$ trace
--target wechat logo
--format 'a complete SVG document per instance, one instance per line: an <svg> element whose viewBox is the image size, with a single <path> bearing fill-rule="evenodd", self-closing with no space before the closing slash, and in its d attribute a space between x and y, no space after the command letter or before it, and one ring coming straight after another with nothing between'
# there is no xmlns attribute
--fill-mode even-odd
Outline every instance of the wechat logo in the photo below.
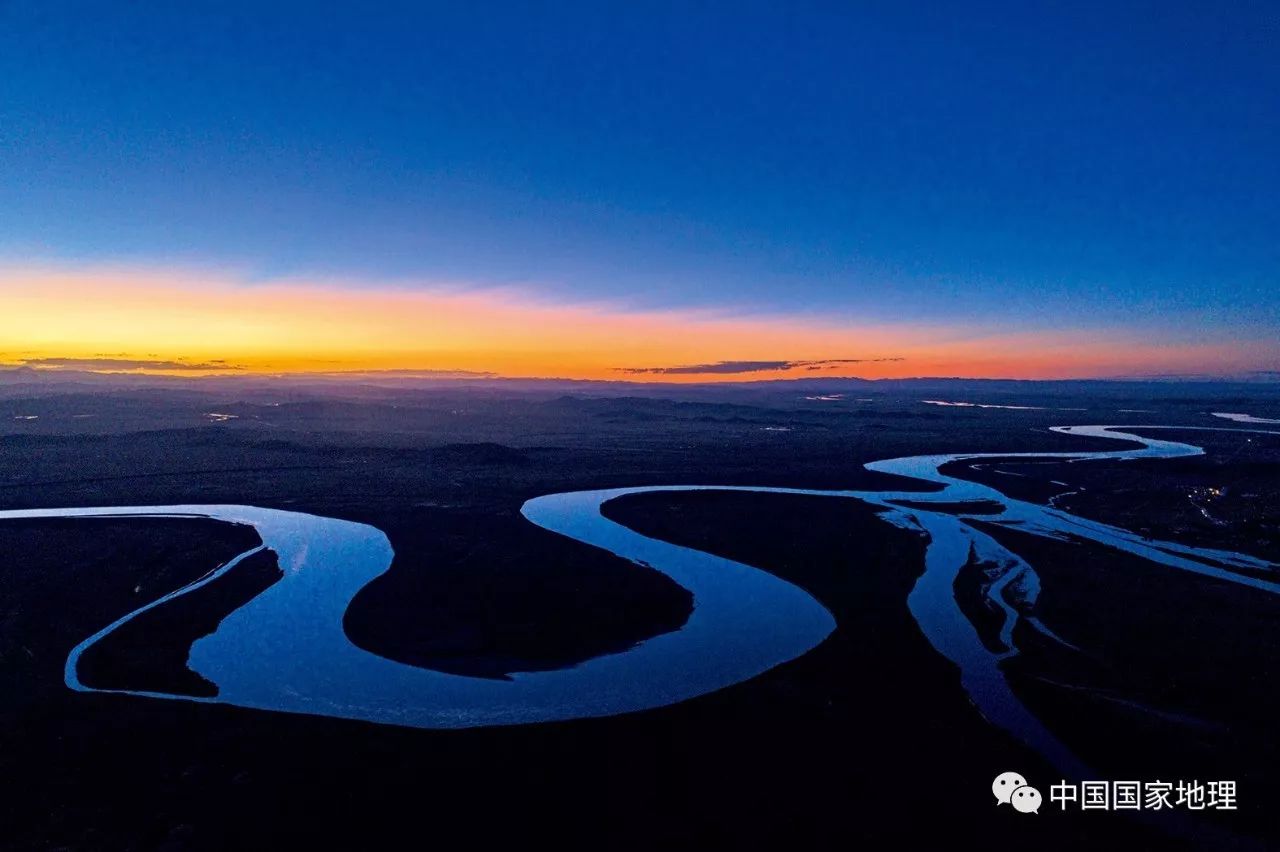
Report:
<svg viewBox="0 0 1280 852"><path fill-rule="evenodd" d="M997 805L1009 804L1017 811L1021 813L1037 813L1042 803L1042 795L1036 788L1029 786L1025 778L1020 774L1013 772L1004 772L997 776L992 783L992 791L996 799Z"/></svg>

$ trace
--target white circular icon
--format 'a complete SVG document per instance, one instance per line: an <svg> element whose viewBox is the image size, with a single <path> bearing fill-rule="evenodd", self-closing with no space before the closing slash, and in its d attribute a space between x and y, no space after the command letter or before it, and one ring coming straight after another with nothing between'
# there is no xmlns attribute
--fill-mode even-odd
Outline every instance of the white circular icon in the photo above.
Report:
<svg viewBox="0 0 1280 852"><path fill-rule="evenodd" d="M1022 813L1037 813L1042 803L1042 795L1036 788L1025 785L1015 789L1010 799L1014 809Z"/></svg>
<svg viewBox="0 0 1280 852"><path fill-rule="evenodd" d="M1010 802L1012 794L1016 789L1027 785L1025 778L1016 772L1004 772L997 776L992 785L992 791L996 798L998 804L1006 804Z"/></svg>

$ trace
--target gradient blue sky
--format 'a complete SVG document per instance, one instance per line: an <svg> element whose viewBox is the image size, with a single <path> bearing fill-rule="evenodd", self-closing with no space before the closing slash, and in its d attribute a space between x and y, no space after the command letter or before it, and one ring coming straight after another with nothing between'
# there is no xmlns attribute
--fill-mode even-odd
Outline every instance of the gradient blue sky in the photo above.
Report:
<svg viewBox="0 0 1280 852"><path fill-rule="evenodd" d="M1275 3L665 3L389 4L0 2L0 260L85 263L120 262L230 269L246 281L305 276L412 288L420 280L519 286L554 301L610 300L645 309L686 308L928 323L965 319L1026 330L1078 327L1152 330L1175 342L1280 337L1280 68Z"/></svg>

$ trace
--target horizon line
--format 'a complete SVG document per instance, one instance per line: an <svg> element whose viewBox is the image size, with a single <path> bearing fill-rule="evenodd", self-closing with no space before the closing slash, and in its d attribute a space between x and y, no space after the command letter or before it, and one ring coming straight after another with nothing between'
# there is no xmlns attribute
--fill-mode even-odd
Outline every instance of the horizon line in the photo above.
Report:
<svg viewBox="0 0 1280 852"><path fill-rule="evenodd" d="M847 382L878 384L931 381L997 382L1029 384L1066 383L1173 383L1280 384L1280 370L1260 370L1229 374L1188 374L1184 373L1046 377L1022 377L955 375L928 375L889 377L869 377L854 375L751 377L737 374L687 381L656 379L577 377L565 376L512 376L475 371L436 369L415 370L407 368L376 370L308 370L262 371L239 369L209 370L97 370L31 366L26 364L0 364L0 377L35 376L40 378L149 379L161 382L170 381L245 383L256 381L303 381L308 380L357 383L362 380L403 383L428 382L449 385L497 383L568 383L580 385L615 385L692 387L697 386Z"/></svg>

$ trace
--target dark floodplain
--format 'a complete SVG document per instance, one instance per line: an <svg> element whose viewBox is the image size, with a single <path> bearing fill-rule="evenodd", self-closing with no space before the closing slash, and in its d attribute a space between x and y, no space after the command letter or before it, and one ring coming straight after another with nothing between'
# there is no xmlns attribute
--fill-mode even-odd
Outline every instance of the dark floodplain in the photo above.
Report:
<svg viewBox="0 0 1280 852"><path fill-rule="evenodd" d="M989 779L1012 767L1046 786L1061 775L1035 751L984 720L960 685L956 668L929 646L905 603L921 569L925 542L859 503L810 497L707 492L634 496L606 504L606 515L644 534L751 564L805 588L835 616L838 629L814 651L742 684L662 709L588 721L442 732L66 689L62 669L73 645L140 604L193 581L257 542L247 529L186 519L4 522L0 542L9 587L0 628L4 668L0 762L8 788L1 815L6 848L114 849L380 845L428 826L467 831L489 845L545 837L567 846L796 848L868 841L916 846L964 837L1048 848L1206 846L1225 836L1277 843L1267 806L1280 792L1270 722L1280 700L1274 600L1091 545L984 528L1036 567L1042 586L1031 612L1074 650L1021 623L1005 672L1021 699L1105 778L1228 778L1240 783L1240 811L1196 817L1210 829L1145 822L1114 813L1015 815L993 807ZM361 521L383 529L397 552L391 569L354 599L343 626L359 647L415 666L493 680L573 665L680 628L697 602L660 574L534 528L518 514L525 499L568 490L662 484L718 484L836 489L927 488L865 471L864 462L920 453L1102 450L1112 445L1048 431L1070 423L1230 426L1211 412L1280 416L1280 397L1267 386L1054 383L835 383L826 394L789 382L728 388L644 388L485 383L472 387L236 385L123 388L84 383L6 382L0 392L0 509L233 502ZM1110 464L994 464L954 474L1154 537L1276 558L1280 437L1168 435L1207 447L1203 458ZM212 687L181 666L190 644L285 570L264 554L170 611L136 623L82 661L86 684L207 694ZM999 633L977 563L956 578L956 599L985 636ZM924 398L1032 406L1026 410L938 407Z"/></svg>

